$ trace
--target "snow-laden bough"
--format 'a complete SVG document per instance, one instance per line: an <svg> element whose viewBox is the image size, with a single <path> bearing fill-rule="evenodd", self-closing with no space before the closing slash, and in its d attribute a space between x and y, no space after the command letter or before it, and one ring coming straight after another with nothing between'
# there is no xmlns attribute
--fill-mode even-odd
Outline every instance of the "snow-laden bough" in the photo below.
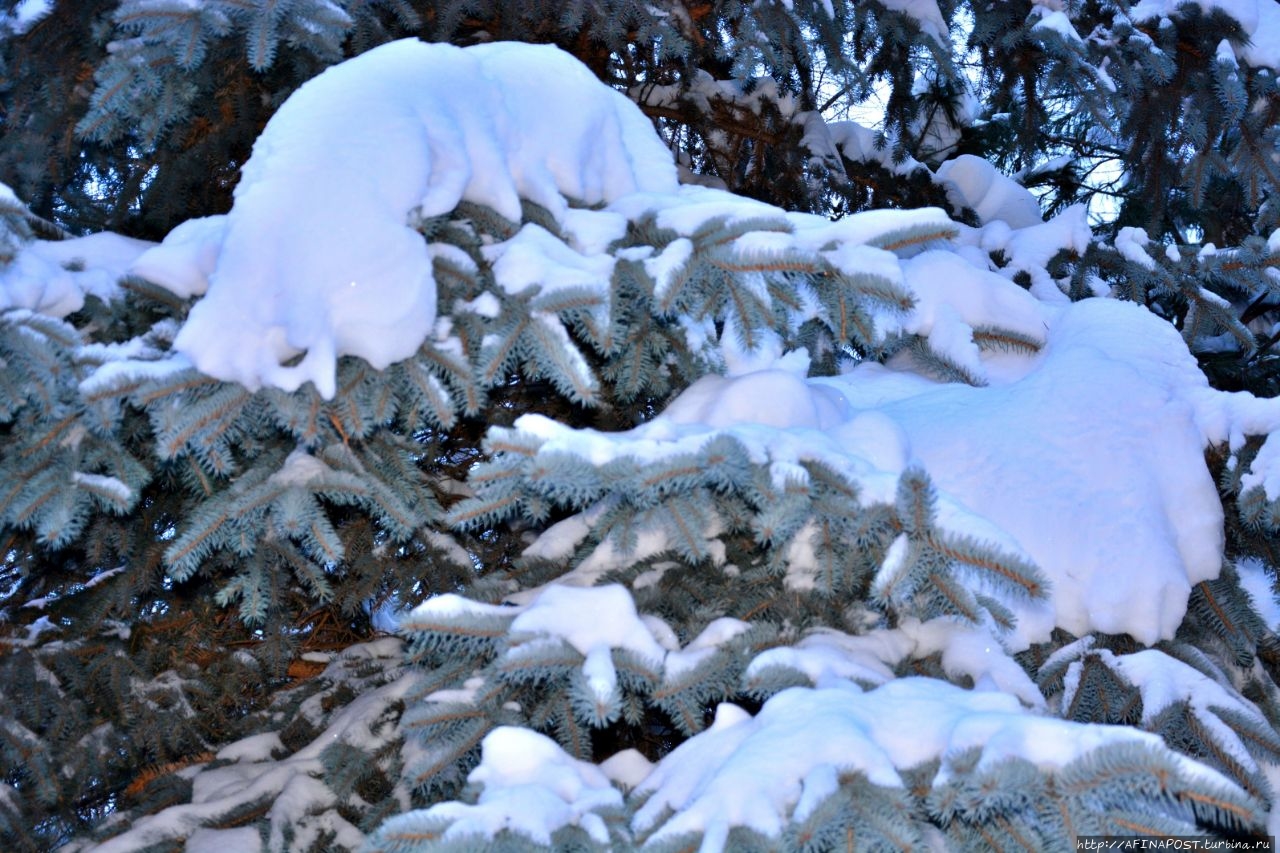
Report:
<svg viewBox="0 0 1280 853"><path fill-rule="evenodd" d="M255 389L267 385L293 391L310 380L325 398L334 395L336 360L343 355L361 356L378 369L411 356L432 331L436 317L436 290L427 243L413 225L422 219L448 213L464 200L484 205L513 221L521 220L521 199L534 202L560 218L571 199L587 204L605 203L636 191L666 192L676 188L676 170L670 154L638 108L622 95L600 84L583 64L553 47L503 43L462 48L403 39L331 68L299 89L269 122L246 163L230 214L201 228L200 235L182 233L139 260L133 271L186 296L206 289L174 343L203 373Z"/></svg>

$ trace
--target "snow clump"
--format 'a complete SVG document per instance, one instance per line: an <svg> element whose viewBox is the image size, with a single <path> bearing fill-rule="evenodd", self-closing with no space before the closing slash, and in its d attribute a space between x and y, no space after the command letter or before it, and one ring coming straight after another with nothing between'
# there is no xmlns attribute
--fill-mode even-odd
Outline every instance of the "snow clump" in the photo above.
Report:
<svg viewBox="0 0 1280 853"><path fill-rule="evenodd" d="M436 317L436 289L428 246L414 225L449 212L464 200L484 205L513 221L521 220L521 199L541 205L559 218L567 214L569 198L590 206L638 191L670 191L676 187L676 169L670 154L638 108L619 93L601 85L583 64L555 47L500 43L464 48L401 39L333 67L301 87L268 123L244 169L229 215L176 230L157 251L142 258L134 271L183 295L204 293L174 343L203 373L255 389L268 384L291 392L310 380L326 399L335 393L336 360L345 354L363 357L378 370L412 355L432 331Z"/></svg>

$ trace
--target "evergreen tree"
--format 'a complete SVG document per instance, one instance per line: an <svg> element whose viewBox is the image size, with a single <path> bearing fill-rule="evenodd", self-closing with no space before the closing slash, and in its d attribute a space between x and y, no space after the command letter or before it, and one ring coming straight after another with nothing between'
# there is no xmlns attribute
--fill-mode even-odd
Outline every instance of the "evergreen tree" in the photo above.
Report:
<svg viewBox="0 0 1280 853"><path fill-rule="evenodd" d="M1280 522L1276 308L1280 308L1280 6L1223 0L1118 2L424 3L416 0L126 1L0 1L0 473L0 692L0 846L7 850L619 850L1070 849L1079 835L1275 835L1280 713L1276 539Z"/></svg>

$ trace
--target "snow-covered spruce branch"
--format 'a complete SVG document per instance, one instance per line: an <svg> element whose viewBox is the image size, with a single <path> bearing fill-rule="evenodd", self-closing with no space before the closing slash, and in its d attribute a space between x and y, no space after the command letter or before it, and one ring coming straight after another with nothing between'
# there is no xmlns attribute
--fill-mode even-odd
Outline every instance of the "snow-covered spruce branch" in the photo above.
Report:
<svg viewBox="0 0 1280 853"><path fill-rule="evenodd" d="M731 850L779 841L798 850L853 835L872 847L924 848L941 834L954 850L986 849L1000 836L1052 846L1071 834L1110 833L1126 825L1182 833L1203 822L1240 829L1255 821L1258 805L1220 775L1168 750L1156 737L1123 727L1090 727L1042 716L1044 700L1017 662L992 652L990 628L967 628L945 618L852 636L820 629L799 638L762 635L739 620L720 619L681 647L664 619L638 614L627 591L617 585L578 590L552 585L520 607L493 607L446 595L419 607L405 625L411 638L437 650L424 663L467 654L477 665L463 688L430 691L408 715L410 735L424 744L421 784L430 790L459 791L458 763L464 750L479 760L458 800L388 821L373 838L374 850L442 850L500 842L536 849L575 839L617 849L702 845ZM633 725L660 709L673 714L667 695L692 682L703 686L689 707L703 709L740 696L750 682L765 703L754 716L731 704L720 704L713 720L698 714L679 744L654 766L632 748L595 765L582 760L587 731L610 726L599 710L618 702ZM1226 692L1204 694L1202 676L1153 651L1115 659L1133 667L1153 666L1205 704L1241 705ZM926 679L893 677L912 662L940 652L942 671L1000 685L1003 692L972 692ZM478 633L498 640L474 658Z"/></svg>
<svg viewBox="0 0 1280 853"><path fill-rule="evenodd" d="M847 845L850 838L984 850L1007 839L1052 847L1086 831L1247 833L1274 821L1269 783L1277 758L1270 541L1275 512L1275 402L1212 390L1188 350L1233 318L1218 289L1255 302L1269 283L1275 241L1252 241L1251 256L1168 250L1148 269L1150 237L1122 230L1100 246L1082 206L1043 221L1036 198L980 158L956 157L935 173L968 226L935 208L859 214L834 222L703 187L678 186L666 150L628 103L552 50L496 44L465 50L400 42L323 76L277 114L248 165L232 213L182 225L160 247L97 246L21 244L4 291L17 404L6 401L4 462L30 492L6 522L10 576L48 593L28 602L48 612L13 634L13 648L45 647L49 664L15 654L13 670L39 700L5 718L3 819L61 808L49 835L76 833L83 811L103 807L107 849L164 843L353 847L398 809L372 843L399 850L556 843L650 849ZM211 703L249 714L254 701L229 689L292 673L297 637L316 638L322 618L368 625L383 602L441 592L406 620L415 675L328 691L306 715L271 706L254 738L226 747L194 729L200 665L222 661L192 613L240 600L264 675L221 674ZM1064 68L1081 71L1070 17L1040 10L1017 25ZM85 617L77 602L102 613L146 612L97 646L53 640ZM927 1L886 16L945 49L946 22ZM157 769L137 801L114 798L123 765L140 754ZM87 712L50 710L79 691L115 714L77 742ZM471 468L484 425L515 422L488 432L490 460L464 485L437 473ZM71 771L28 756L41 737L77 754ZM70 489L92 510L71 526L46 512ZM1224 38L1216 56L1227 102L1231 57L1253 56ZM80 776L107 779L96 802L65 791ZM51 535L76 550L60 568L42 551ZM958 127L899 125L941 145ZM124 265L136 276L124 295L101 285ZM94 564L121 551L137 563L116 574ZM1113 281L1154 312L1103 297ZM170 674L160 617L178 627ZM33 466L46 450L58 464L48 480ZM319 741L286 718L328 727ZM549 99L531 68L562 87ZM370 149L395 168L370 173ZM150 463L127 475L124 451Z"/></svg>

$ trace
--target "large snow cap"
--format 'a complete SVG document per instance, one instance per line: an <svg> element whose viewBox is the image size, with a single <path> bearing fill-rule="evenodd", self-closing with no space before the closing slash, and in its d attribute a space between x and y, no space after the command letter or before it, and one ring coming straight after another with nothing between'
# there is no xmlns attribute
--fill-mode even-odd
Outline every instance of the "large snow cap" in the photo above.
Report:
<svg viewBox="0 0 1280 853"><path fill-rule="evenodd" d="M675 163L648 121L631 102L595 79L582 63L553 47L501 43L464 48L402 39L331 68L299 89L268 123L245 166L204 299L195 306L174 344L205 373L254 388L270 384L290 391L311 380L326 398L335 392L335 359L344 354L361 356L379 368L412 355L434 326L436 293L426 242L409 224L411 217L445 214L463 200L488 205L510 219L520 220L520 198L538 202L559 217L567 208L565 196L587 203L607 202L633 191L670 191L676 187ZM192 293L191 275L201 273L195 256L186 265L169 257L147 267L148 276Z"/></svg>

